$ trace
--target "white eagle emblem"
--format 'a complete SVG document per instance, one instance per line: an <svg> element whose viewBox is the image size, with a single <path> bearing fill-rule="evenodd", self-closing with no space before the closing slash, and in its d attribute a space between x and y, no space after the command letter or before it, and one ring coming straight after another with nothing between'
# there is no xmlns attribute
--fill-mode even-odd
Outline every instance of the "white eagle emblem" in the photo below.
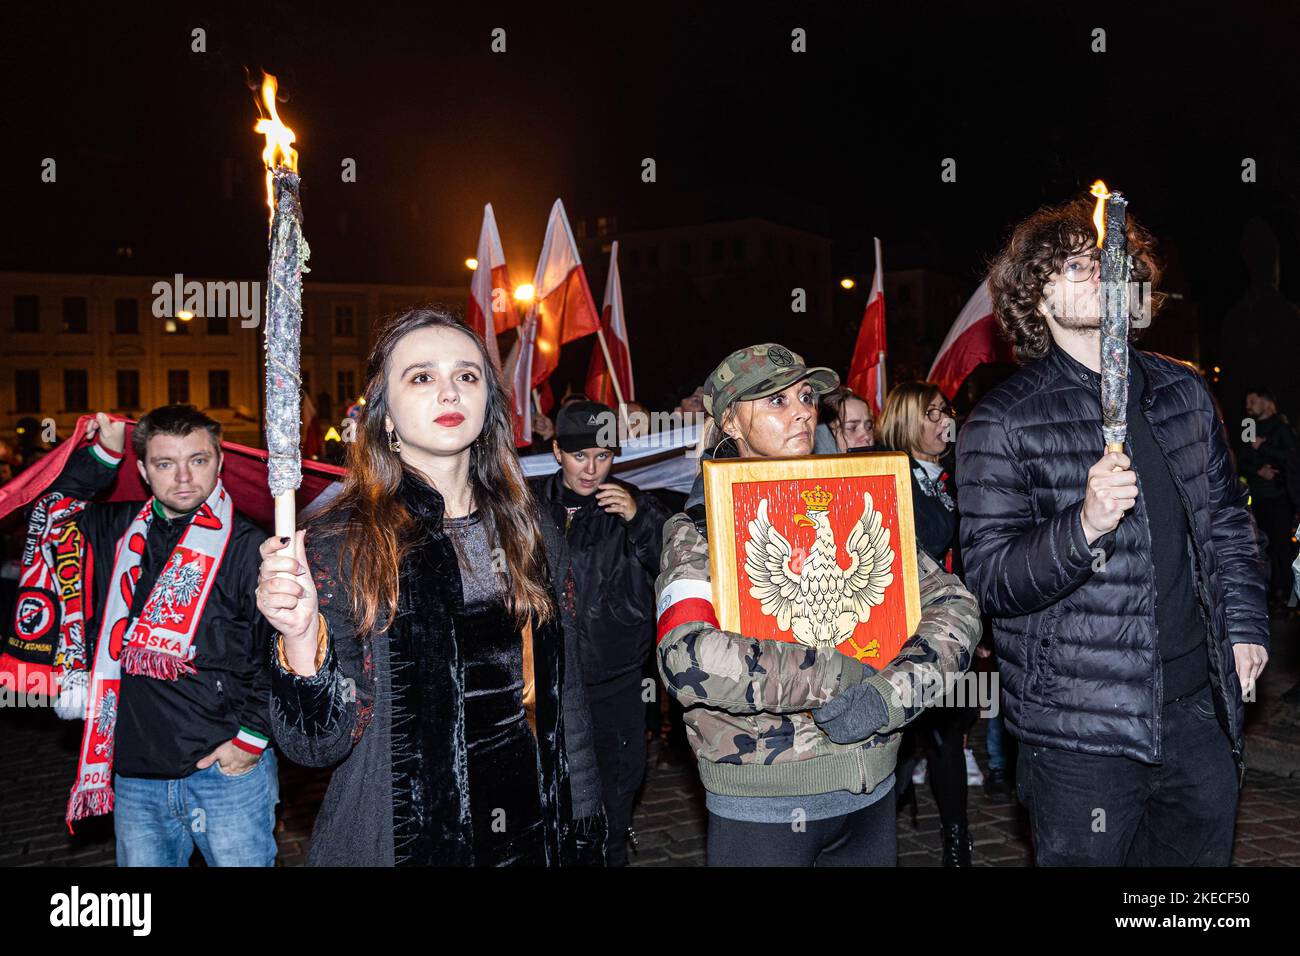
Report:
<svg viewBox="0 0 1300 956"><path fill-rule="evenodd" d="M143 614L145 621L152 626L181 622L185 619L183 611L199 594L202 587L202 572L198 559L182 566L180 554L173 554L167 566L159 577L148 605Z"/></svg>
<svg viewBox="0 0 1300 956"><path fill-rule="evenodd" d="M845 544L851 563L846 571L837 563L837 547L827 513L833 495L819 486L802 494L808 513L795 516L795 524L807 523L816 529L814 543L796 572L789 567L793 549L787 539L776 530L768 518L766 498L760 502L756 518L749 522L749 537L745 544L745 570L751 582L750 595L760 602L762 613L775 617L779 630L791 632L797 641L811 647L832 648L851 638L859 623L869 621L871 608L883 602L886 589L893 583L892 565L895 557L888 533L869 493L863 495L863 512ZM878 656L877 642L871 641L865 648L852 644L857 659Z"/></svg>
<svg viewBox="0 0 1300 956"><path fill-rule="evenodd" d="M105 694L97 714L94 728L97 735L103 739L95 745L94 751L97 756L110 756L113 748L113 734L117 717L117 704L116 693L110 689Z"/></svg>

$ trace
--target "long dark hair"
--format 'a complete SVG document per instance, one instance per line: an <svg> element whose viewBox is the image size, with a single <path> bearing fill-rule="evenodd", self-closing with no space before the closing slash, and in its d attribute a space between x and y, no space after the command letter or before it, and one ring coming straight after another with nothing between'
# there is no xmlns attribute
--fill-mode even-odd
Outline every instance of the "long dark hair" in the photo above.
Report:
<svg viewBox="0 0 1300 956"><path fill-rule="evenodd" d="M360 636L392 625L399 599L399 568L404 557L421 535L397 492L406 469L397 453L390 450L385 425L389 357L406 334L425 328L452 328L471 338L478 349L488 396L483 430L471 445L469 476L473 500L504 555L507 570L506 605L521 627L531 618L543 623L551 618L554 606L545 576L545 547L534 500L526 485L514 447L511 402L481 340L451 314L433 309L414 309L398 315L384 326L368 358L365 398L354 440L348 446L348 473L340 493L320 515L326 525L330 516L344 517L339 565L349 579L351 607Z"/></svg>
<svg viewBox="0 0 1300 956"><path fill-rule="evenodd" d="M1051 275L1060 272L1067 259L1095 248L1096 232L1092 220L1095 201L1087 197L1080 197L1062 205L1040 208L1017 226L1006 246L990 264L989 283L994 311L1003 334L1012 343L1017 359L1022 362L1040 358L1047 354L1052 341L1047 321L1038 309ZM1128 250L1134 261L1132 281L1149 283L1154 290L1162 271L1154 249L1154 238L1130 216L1125 219ZM1164 298L1163 293L1151 293L1151 314L1157 312ZM1129 338L1136 338L1139 330L1135 324Z"/></svg>

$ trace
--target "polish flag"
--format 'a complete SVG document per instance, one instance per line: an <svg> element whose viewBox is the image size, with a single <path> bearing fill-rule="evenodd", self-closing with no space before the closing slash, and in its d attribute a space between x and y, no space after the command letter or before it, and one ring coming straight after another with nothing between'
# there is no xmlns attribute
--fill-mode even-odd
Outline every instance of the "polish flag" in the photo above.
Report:
<svg viewBox="0 0 1300 956"><path fill-rule="evenodd" d="M610 266L606 285L601 320L603 339L613 366L612 371L625 402L634 400L634 388L618 261L618 241L612 244ZM618 392L615 388L606 362L605 351L598 342L592 353L585 388L586 395L593 400L615 408L618 400Z"/></svg>
<svg viewBox="0 0 1300 956"><path fill-rule="evenodd" d="M876 265L872 286L858 336L847 380L848 387L871 405L876 416L882 411L885 395L885 364L887 348L886 341L885 308L883 292L883 276L880 241L877 237L874 241Z"/></svg>
<svg viewBox="0 0 1300 956"><path fill-rule="evenodd" d="M485 343L490 358L499 370L501 366L496 336L520 323L513 306L512 291L501 242L492 207L489 202L484 208L484 216L476 254L478 265L472 276L469 302L465 321ZM492 334L488 334L487 316L493 316Z"/></svg>
<svg viewBox="0 0 1300 956"><path fill-rule="evenodd" d="M529 446L532 440L532 372L536 319L531 310L519 327L519 335L509 354L504 367L504 377L510 384L515 447Z"/></svg>
<svg viewBox="0 0 1300 956"><path fill-rule="evenodd" d="M533 311L535 322L532 338L534 345L531 384L537 386L551 375L558 366L560 347L583 336L595 333L600 327L600 315L595 306L562 202L558 198L552 208L534 282L536 301Z"/></svg>
<svg viewBox="0 0 1300 956"><path fill-rule="evenodd" d="M929 381L936 383L950 401L954 399L960 386L976 367L984 363L1015 362L1011 345L1001 335L995 317L987 278L978 288L961 311L942 344L927 377Z"/></svg>

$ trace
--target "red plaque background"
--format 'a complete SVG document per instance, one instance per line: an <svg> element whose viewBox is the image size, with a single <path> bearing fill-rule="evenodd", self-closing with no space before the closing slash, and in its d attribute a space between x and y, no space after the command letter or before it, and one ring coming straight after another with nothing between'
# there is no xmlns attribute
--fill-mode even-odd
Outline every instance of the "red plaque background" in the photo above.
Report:
<svg viewBox="0 0 1300 956"><path fill-rule="evenodd" d="M756 638L795 641L793 633L778 631L775 617L763 613L759 602L750 595L751 582L744 568L750 521L756 517L760 500L768 498L768 520L792 546L791 570L798 574L802 555L812 550L816 529L805 524L796 526L794 516L807 513L807 504L799 495L818 486L834 495L829 506L830 524L835 538L837 564L846 571L850 562L845 547L852 529L863 513L863 492L871 493L875 510L881 513L882 523L889 533L889 543L894 553L892 584L886 590L883 603L872 608L869 621L860 623L851 638L840 644L837 649L879 669L890 663L908 637L902 556L895 479L892 475L755 482L738 482L732 485L736 557L739 570L740 633ZM850 641L865 649L871 641L878 641L878 653L867 658L856 654Z"/></svg>

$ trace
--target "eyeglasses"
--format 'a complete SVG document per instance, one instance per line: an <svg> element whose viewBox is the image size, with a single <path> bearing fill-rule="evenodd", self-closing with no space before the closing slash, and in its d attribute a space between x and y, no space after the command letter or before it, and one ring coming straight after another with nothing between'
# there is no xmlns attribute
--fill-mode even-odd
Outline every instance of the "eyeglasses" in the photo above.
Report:
<svg viewBox="0 0 1300 956"><path fill-rule="evenodd" d="M1082 282L1090 280L1096 274L1100 259L1100 251L1095 250L1090 253L1069 258L1063 265L1062 272L1063 277L1072 282Z"/></svg>
<svg viewBox="0 0 1300 956"><path fill-rule="evenodd" d="M938 423L943 418L955 418L955 412L949 405L943 405L945 406L928 408L925 413L928 420L933 423Z"/></svg>

